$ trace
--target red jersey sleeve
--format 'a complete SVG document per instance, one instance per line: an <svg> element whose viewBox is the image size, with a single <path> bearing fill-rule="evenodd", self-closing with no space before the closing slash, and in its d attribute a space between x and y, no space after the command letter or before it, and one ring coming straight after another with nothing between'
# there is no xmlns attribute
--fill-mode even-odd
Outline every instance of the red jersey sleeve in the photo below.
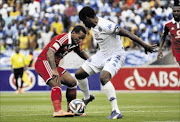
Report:
<svg viewBox="0 0 180 122"><path fill-rule="evenodd" d="M67 38L67 34L63 34L59 35L53 38L53 42L50 46L50 48L54 49L55 52L57 52L63 44L64 43L66 42Z"/></svg>

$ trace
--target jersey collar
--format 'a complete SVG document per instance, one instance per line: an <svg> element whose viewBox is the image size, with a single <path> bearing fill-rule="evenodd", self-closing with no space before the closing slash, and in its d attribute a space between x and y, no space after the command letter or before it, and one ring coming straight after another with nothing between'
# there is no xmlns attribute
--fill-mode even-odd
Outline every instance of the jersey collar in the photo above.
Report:
<svg viewBox="0 0 180 122"><path fill-rule="evenodd" d="M176 22L173 17L172 22L174 25Z"/></svg>
<svg viewBox="0 0 180 122"><path fill-rule="evenodd" d="M180 22L176 22L173 17L172 22L174 24L176 24L178 29L180 28Z"/></svg>
<svg viewBox="0 0 180 122"><path fill-rule="evenodd" d="M68 44L72 44L71 34L71 30L68 34L68 41L69 39Z"/></svg>

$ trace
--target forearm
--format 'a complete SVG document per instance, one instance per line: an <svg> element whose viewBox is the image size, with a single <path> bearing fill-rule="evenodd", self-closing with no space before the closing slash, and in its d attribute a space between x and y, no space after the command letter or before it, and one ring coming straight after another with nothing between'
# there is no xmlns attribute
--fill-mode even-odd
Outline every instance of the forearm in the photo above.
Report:
<svg viewBox="0 0 180 122"><path fill-rule="evenodd" d="M165 37L163 36L162 35L161 40L159 50L162 50L163 46L165 42Z"/></svg>
<svg viewBox="0 0 180 122"><path fill-rule="evenodd" d="M118 35L128 37L129 38L143 47L145 47L147 44L143 42L140 38L130 32L125 30L126 29L121 28Z"/></svg>
<svg viewBox="0 0 180 122"><path fill-rule="evenodd" d="M78 54L82 59L86 60L90 57L83 51L82 51Z"/></svg>
<svg viewBox="0 0 180 122"><path fill-rule="evenodd" d="M55 56L54 54L56 53L51 49L49 49L47 53L47 59L49 63L51 68L53 69L51 70L56 70Z"/></svg>

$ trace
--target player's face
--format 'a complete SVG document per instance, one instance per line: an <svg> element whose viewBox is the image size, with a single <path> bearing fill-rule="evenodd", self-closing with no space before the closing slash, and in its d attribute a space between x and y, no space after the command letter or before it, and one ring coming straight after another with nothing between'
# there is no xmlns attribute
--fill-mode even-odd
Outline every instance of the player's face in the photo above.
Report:
<svg viewBox="0 0 180 122"><path fill-rule="evenodd" d="M91 18L86 18L88 19L84 19L83 22L85 25L85 26L89 28L97 26L93 23L93 22Z"/></svg>
<svg viewBox="0 0 180 122"><path fill-rule="evenodd" d="M78 44L82 41L84 40L82 39L84 39L86 35L81 31L79 33L75 33L72 37L72 39L73 43Z"/></svg>
<svg viewBox="0 0 180 122"><path fill-rule="evenodd" d="M15 50L16 53L19 53L20 49L19 47L16 47Z"/></svg>
<svg viewBox="0 0 180 122"><path fill-rule="evenodd" d="M173 16L175 20L179 22L180 20L180 6L175 6L173 9Z"/></svg>

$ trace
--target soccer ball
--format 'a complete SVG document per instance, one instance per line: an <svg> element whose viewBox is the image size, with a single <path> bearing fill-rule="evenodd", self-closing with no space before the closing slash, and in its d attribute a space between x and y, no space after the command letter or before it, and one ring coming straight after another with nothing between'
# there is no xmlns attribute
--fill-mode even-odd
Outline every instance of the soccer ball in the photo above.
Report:
<svg viewBox="0 0 180 122"><path fill-rule="evenodd" d="M77 115L82 115L84 113L85 109L85 105L83 101L79 99L75 99L73 100L69 103L69 107L72 112Z"/></svg>

